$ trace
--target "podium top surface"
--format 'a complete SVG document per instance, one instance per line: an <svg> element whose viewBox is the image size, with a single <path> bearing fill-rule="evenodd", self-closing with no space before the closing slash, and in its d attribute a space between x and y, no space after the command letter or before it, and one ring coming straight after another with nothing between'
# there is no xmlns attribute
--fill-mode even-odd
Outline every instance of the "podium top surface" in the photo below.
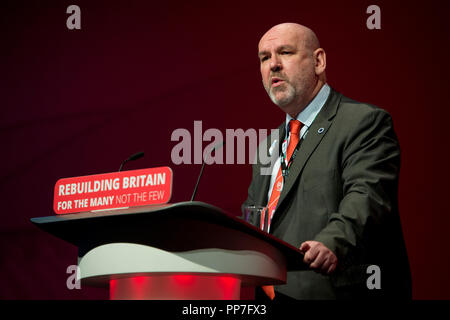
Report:
<svg viewBox="0 0 450 320"><path fill-rule="evenodd" d="M271 245L283 253L286 259L287 270L303 270L307 268L303 262L303 254L294 246L261 230L241 219L233 216L214 206L203 202L194 201L152 206L135 207L123 209L60 215L32 218L31 222L43 230L51 234L79 247L80 255L99 245L117 242L127 242L140 243L161 248L170 251L184 251L205 248L213 246L228 249L252 250L255 242L250 239L262 240ZM237 234L244 234L249 241L242 241L243 238L233 237Z"/></svg>

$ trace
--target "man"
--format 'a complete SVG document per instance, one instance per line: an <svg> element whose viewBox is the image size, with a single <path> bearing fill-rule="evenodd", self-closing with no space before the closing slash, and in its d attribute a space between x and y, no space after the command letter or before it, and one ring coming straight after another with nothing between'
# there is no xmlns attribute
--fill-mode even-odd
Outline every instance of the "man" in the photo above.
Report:
<svg viewBox="0 0 450 320"><path fill-rule="evenodd" d="M313 31L301 24L285 23L273 27L261 38L258 48L263 84L272 101L286 113L286 121L279 126L279 140L274 152L278 149L280 156L271 169L272 175L261 175L262 164L256 163L253 167L253 176L243 208L250 205L269 206L269 233L299 248L310 270L289 272L286 285L263 287L264 291L271 299L286 296L297 299L344 299L378 297L383 298L411 298L410 270L398 213L397 195L400 160L400 151L390 115L385 111L374 106L353 101L334 90L326 84L326 55ZM371 265L379 267L379 277L368 282L376 287L366 285L372 272ZM270 136L265 143L270 144Z"/></svg>

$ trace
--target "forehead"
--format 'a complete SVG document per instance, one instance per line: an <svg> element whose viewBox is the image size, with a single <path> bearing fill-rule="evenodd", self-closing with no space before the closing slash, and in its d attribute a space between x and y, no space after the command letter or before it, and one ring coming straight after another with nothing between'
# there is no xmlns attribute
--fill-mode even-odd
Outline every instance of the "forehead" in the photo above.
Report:
<svg viewBox="0 0 450 320"><path fill-rule="evenodd" d="M281 29L269 30L261 39L258 46L258 51L266 51L272 49L276 49L277 47L286 46L294 47L298 48L301 42L301 35L297 32L290 30L286 28Z"/></svg>

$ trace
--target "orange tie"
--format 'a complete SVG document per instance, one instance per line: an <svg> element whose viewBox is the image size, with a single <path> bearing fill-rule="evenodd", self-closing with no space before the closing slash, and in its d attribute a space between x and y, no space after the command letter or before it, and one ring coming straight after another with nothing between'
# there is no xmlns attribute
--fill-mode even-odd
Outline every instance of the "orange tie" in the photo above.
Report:
<svg viewBox="0 0 450 320"><path fill-rule="evenodd" d="M277 175L268 204L268 213L269 215L267 220L268 222L267 230L269 230L271 220L273 216L279 199L283 184L281 165ZM290 139L286 154L288 163L299 141L300 137L300 132L302 125L301 121L295 120L290 120L289 127L290 125ZM262 288L272 301L274 299L275 295L273 286L262 286ZM264 229L264 212L261 216L261 228ZM281 161L285 161L282 158Z"/></svg>

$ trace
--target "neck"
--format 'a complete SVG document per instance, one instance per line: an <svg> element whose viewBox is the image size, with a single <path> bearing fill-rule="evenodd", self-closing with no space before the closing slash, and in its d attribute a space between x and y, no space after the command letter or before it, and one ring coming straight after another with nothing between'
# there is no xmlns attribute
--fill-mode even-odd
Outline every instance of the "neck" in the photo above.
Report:
<svg viewBox="0 0 450 320"><path fill-rule="evenodd" d="M305 109L316 96L325 83L322 79L318 79L318 80L314 89L309 97L306 102L301 104L301 105L291 112L288 112L288 113L292 118L296 119L299 113Z"/></svg>

